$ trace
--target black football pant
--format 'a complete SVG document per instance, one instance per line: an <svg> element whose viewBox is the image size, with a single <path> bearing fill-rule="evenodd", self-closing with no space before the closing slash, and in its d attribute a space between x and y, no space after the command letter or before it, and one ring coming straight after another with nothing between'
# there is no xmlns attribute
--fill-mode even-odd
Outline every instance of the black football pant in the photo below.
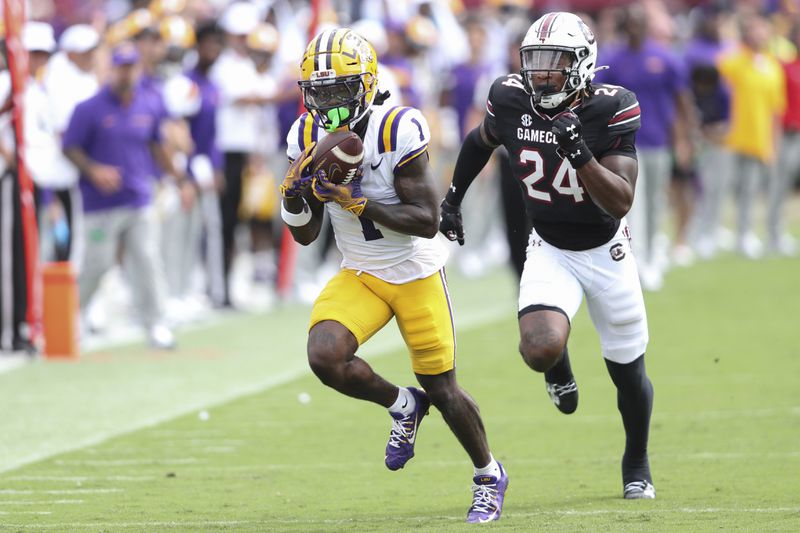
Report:
<svg viewBox="0 0 800 533"><path fill-rule="evenodd" d="M16 175L9 172L0 175L0 353L32 348L29 340L24 333L27 308L27 289L24 242L21 211L19 183Z"/></svg>
<svg viewBox="0 0 800 533"><path fill-rule="evenodd" d="M220 207L222 223L222 228L224 268L224 305L231 305L230 290L231 284L230 275L235 249L235 231L239 222L239 208L241 201L243 176L248 160L248 154L243 152L224 152L224 166L225 186L220 195Z"/></svg>

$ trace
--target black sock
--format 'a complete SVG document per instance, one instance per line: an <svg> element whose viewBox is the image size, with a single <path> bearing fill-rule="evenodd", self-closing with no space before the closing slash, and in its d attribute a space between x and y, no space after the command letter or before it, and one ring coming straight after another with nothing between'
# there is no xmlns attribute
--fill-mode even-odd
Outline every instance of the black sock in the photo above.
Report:
<svg viewBox="0 0 800 533"><path fill-rule="evenodd" d="M618 408L621 414L626 435L626 443L622 463L623 484L635 481L647 480L652 483L647 453L650 419L653 401L653 386L645 373L644 354L629 364L620 364L605 360L609 373L617 389Z"/></svg>
<svg viewBox="0 0 800 533"><path fill-rule="evenodd" d="M569 360L567 347L565 346L561 356L554 366L545 372L545 380L549 383L553 383L563 385L567 383L573 379L573 376Z"/></svg>

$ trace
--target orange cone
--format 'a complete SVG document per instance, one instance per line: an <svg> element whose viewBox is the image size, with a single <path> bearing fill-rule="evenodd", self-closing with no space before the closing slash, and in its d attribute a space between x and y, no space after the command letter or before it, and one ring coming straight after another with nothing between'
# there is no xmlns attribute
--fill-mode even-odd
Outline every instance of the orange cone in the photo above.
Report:
<svg viewBox="0 0 800 533"><path fill-rule="evenodd" d="M79 357L79 300L76 276L72 264L68 262L52 262L43 264L43 316L44 354L46 358L72 359L76 361Z"/></svg>

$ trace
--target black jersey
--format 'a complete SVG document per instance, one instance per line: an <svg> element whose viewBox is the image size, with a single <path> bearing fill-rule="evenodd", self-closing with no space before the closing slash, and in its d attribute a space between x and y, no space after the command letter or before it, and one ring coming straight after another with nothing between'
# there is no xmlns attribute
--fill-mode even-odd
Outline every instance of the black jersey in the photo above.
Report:
<svg viewBox="0 0 800 533"><path fill-rule="evenodd" d="M551 130L552 119L534 108L518 74L512 74L495 79L489 92L484 127L491 140L506 147L514 176L518 179L524 192L528 213L537 232L544 240L559 248L573 250L586 250L609 242L618 229L619 221L605 212L593 202L568 160L561 157L557 152L558 144ZM639 105L634 93L619 86L594 83L570 109L581 119L583 136L587 145L597 159L610 154L619 154L636 158L635 133L640 125Z"/></svg>

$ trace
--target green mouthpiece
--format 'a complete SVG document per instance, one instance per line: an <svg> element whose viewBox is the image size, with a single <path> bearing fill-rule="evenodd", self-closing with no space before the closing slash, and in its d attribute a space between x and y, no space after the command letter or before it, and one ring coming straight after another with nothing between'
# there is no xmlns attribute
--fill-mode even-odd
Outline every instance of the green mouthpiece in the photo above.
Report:
<svg viewBox="0 0 800 533"><path fill-rule="evenodd" d="M350 110L346 107L340 107L338 108L332 109L327 112L327 117L330 121L330 123L326 128L328 132L334 132L338 128L342 121L347 120L350 116Z"/></svg>

